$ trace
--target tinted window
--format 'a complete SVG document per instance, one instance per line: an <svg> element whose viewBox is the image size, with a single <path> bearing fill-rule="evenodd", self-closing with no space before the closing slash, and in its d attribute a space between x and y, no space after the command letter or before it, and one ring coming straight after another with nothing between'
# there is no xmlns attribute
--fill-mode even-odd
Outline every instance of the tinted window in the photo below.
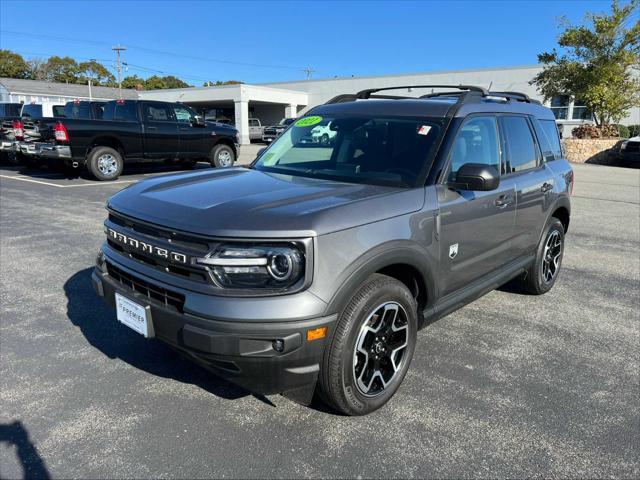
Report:
<svg viewBox="0 0 640 480"><path fill-rule="evenodd" d="M145 120L150 121L173 121L173 114L170 105L160 104L150 104L146 103L148 104L144 104L143 113Z"/></svg>
<svg viewBox="0 0 640 480"><path fill-rule="evenodd" d="M42 118L42 105L32 104L25 104L22 109L21 116L31 118Z"/></svg>
<svg viewBox="0 0 640 480"><path fill-rule="evenodd" d="M72 102L68 102L64 108L64 116L68 118L81 119L91 119L91 105L87 102L82 102L78 103Z"/></svg>
<svg viewBox="0 0 640 480"><path fill-rule="evenodd" d="M500 159L499 142L497 123L495 117L475 117L466 121L458 132L451 151L451 165L449 177L451 181L455 181L457 173L461 166L468 163L488 165L494 166L499 172Z"/></svg>
<svg viewBox="0 0 640 480"><path fill-rule="evenodd" d="M337 116L316 116L302 118L273 142L252 168L259 170L290 175L336 180L352 183L413 187L417 185L420 173L433 154L432 150L439 133L439 125L432 120L409 118L376 118L345 115Z"/></svg>
<svg viewBox="0 0 640 480"><path fill-rule="evenodd" d="M508 154L506 163L503 167L503 173L512 173L536 167L538 164L538 154L534 139L526 117L506 116L501 118L506 145Z"/></svg>
<svg viewBox="0 0 640 480"><path fill-rule="evenodd" d="M64 111L65 107L61 105L57 105L59 106L53 106L52 109L53 117L57 118L64 117L65 117L65 113Z"/></svg>
<svg viewBox="0 0 640 480"><path fill-rule="evenodd" d="M113 101L107 103L104 108L103 117L105 120L126 121L137 121L136 102L134 101Z"/></svg>
<svg viewBox="0 0 640 480"><path fill-rule="evenodd" d="M555 121L551 120L540 120L539 123L541 126L544 133L550 149L556 159L562 158L562 150L560 142L559 137L557 126Z"/></svg>
<svg viewBox="0 0 640 480"><path fill-rule="evenodd" d="M19 116L22 105L20 104L0 104L0 116Z"/></svg>
<svg viewBox="0 0 640 480"><path fill-rule="evenodd" d="M259 126L259 122L255 119L249 119L249 126L254 127L255 127Z"/></svg>

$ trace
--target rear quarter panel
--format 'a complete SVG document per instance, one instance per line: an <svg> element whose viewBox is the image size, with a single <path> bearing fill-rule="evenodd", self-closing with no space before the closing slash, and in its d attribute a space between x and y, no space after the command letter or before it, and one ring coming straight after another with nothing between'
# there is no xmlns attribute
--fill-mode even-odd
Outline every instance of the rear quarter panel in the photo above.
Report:
<svg viewBox="0 0 640 480"><path fill-rule="evenodd" d="M143 145L141 124L137 122L98 120L72 119L67 119L62 121L69 133L70 143L73 159L77 158L84 159L92 146L115 140L121 145L124 151L126 158L138 158L142 156L143 152Z"/></svg>

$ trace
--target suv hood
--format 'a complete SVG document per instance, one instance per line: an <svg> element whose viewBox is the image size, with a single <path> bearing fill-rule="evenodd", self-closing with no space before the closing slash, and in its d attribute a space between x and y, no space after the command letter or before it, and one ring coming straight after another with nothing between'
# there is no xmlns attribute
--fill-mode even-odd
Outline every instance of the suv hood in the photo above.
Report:
<svg viewBox="0 0 640 480"><path fill-rule="evenodd" d="M404 189L392 187L354 184L269 173L238 167L156 177L139 182L122 190L109 200L108 207L125 215L162 226L190 233L219 237L273 238L294 238L316 236L373 222L419 210L424 205L424 189Z"/></svg>

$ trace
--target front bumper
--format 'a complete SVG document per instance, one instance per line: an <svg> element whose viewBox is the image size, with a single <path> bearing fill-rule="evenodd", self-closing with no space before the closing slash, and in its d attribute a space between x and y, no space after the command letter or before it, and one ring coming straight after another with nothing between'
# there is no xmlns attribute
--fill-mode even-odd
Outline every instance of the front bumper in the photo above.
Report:
<svg viewBox="0 0 640 480"><path fill-rule="evenodd" d="M52 143L38 142L19 142L18 145L20 152L28 156L36 156L41 158L60 159L66 160L71 159L71 150L69 146L60 145Z"/></svg>
<svg viewBox="0 0 640 480"><path fill-rule="evenodd" d="M177 349L196 362L220 376L251 391L266 394L293 392L292 396L304 402L310 401L310 396L314 389L324 352L325 342L332 334L337 315L288 321L255 319L248 316L242 321L216 319L216 304L220 297L204 295L167 285L131 269L111 256L103 256L92 275L92 283L95 291L110 305L115 308L115 291L144 306L149 306L154 333L157 338ZM327 333L324 339L307 341L307 331L327 326ZM255 310L247 307L248 298L235 298L234 303L237 313L245 309L248 314ZM182 307L174 301L177 297L185 300ZM157 292L164 292L165 302Z"/></svg>
<svg viewBox="0 0 640 480"><path fill-rule="evenodd" d="M5 152L17 152L18 150L18 142L14 141L1 140L3 141L0 144L0 151Z"/></svg>

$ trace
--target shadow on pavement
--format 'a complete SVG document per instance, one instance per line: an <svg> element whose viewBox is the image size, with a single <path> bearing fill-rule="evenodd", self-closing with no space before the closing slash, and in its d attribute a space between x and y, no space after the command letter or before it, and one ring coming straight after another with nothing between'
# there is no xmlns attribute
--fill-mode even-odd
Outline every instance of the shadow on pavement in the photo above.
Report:
<svg viewBox="0 0 640 480"><path fill-rule="evenodd" d="M49 479L51 477L42 458L40 456L35 446L30 439L28 432L20 420L7 424L0 424L0 444L4 444L4 448L15 446L17 458L23 470L23 478L27 479Z"/></svg>
<svg viewBox="0 0 640 480"><path fill-rule="evenodd" d="M67 314L72 323L79 328L90 344L112 359L121 359L134 367L154 375L189 384L194 384L215 395L227 399L236 399L249 395L249 392L217 376L183 357L158 341L150 341L116 321L114 312L94 293L91 282L92 267L78 272L66 281L64 288L67 299Z"/></svg>

